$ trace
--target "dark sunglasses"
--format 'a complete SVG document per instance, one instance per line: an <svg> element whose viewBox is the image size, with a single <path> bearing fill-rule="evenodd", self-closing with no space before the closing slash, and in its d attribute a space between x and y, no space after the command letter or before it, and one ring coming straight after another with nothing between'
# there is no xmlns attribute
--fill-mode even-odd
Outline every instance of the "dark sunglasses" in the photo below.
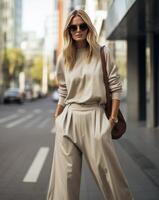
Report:
<svg viewBox="0 0 159 200"><path fill-rule="evenodd" d="M83 24L75 25L70 25L68 28L70 32L74 32L77 31L78 27L77 29L78 25L81 31L84 31L88 29L88 25L85 23L81 23Z"/></svg>

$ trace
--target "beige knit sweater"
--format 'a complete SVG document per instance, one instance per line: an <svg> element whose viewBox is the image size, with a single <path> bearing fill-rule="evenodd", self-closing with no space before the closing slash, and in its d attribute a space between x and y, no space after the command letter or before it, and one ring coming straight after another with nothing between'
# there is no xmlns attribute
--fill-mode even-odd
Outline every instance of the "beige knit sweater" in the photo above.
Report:
<svg viewBox="0 0 159 200"><path fill-rule="evenodd" d="M96 57L94 54L91 60L88 64L85 57L86 53L85 47L80 49L78 49L76 63L72 70L65 67L63 57L61 53L58 58L56 69L57 78L59 85L59 90L58 88L60 98L58 104L64 105L71 103L84 103L88 104L95 103L102 104L106 102L105 86L103 80L103 74L101 61L100 54L100 47L98 50L98 54ZM106 57L106 67L108 75L110 90L112 94L112 99L120 99L121 90L122 88L118 71L111 54L109 49L106 46L104 49Z"/></svg>

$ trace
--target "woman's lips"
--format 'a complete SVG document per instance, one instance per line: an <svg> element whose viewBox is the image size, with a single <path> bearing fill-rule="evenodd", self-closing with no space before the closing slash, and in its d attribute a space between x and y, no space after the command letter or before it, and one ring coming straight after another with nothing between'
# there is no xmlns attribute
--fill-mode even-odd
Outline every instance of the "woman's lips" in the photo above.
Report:
<svg viewBox="0 0 159 200"><path fill-rule="evenodd" d="M78 37L82 37L82 35L80 34L74 36Z"/></svg>

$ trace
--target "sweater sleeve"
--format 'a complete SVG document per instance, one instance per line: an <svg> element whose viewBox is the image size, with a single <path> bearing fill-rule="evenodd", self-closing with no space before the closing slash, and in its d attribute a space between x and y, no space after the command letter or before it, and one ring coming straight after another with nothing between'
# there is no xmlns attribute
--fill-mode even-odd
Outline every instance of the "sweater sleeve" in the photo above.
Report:
<svg viewBox="0 0 159 200"><path fill-rule="evenodd" d="M59 99L58 104L59 104L63 106L65 106L65 99L67 95L67 89L65 79L64 69L64 65L63 61L62 54L60 54L57 60L56 69L56 76L58 83L58 85Z"/></svg>
<svg viewBox="0 0 159 200"><path fill-rule="evenodd" d="M114 59L112 55L112 54L108 48L105 48L106 57L107 67L108 78L110 91L112 94L112 99L116 99L120 100L120 98L122 90L122 86L119 74L118 73L118 69L114 61Z"/></svg>

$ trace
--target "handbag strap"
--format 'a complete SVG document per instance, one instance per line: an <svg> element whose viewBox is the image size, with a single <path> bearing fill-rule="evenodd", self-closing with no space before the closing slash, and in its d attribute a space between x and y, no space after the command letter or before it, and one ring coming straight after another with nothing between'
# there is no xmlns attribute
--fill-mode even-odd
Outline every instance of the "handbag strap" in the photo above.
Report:
<svg viewBox="0 0 159 200"><path fill-rule="evenodd" d="M111 111L111 95L109 87L108 74L106 68L107 65L106 64L105 52L104 51L105 46L102 46L100 49L100 53L102 65L103 77L103 79L105 87L106 92L107 106L107 110L110 117Z"/></svg>

